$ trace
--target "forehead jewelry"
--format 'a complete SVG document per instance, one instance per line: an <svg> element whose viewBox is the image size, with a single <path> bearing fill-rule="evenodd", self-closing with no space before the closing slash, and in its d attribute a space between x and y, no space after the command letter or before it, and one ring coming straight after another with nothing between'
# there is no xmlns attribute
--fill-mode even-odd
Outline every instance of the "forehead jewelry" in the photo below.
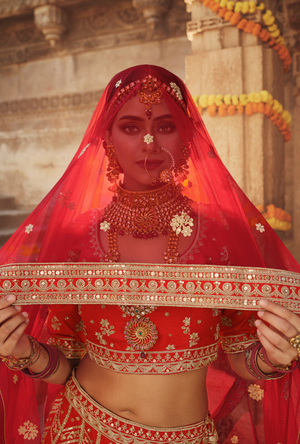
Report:
<svg viewBox="0 0 300 444"><path fill-rule="evenodd" d="M158 80L150 75L143 79L141 83L141 87L138 93L140 102L145 104L146 106L145 112L148 119L151 119L152 113L152 105L156 103L160 103L161 95L162 97L162 92L158 84Z"/></svg>
<svg viewBox="0 0 300 444"><path fill-rule="evenodd" d="M155 179L155 178L151 176L147 168L147 159L149 155L148 153L146 157L145 156L144 164L144 168L146 172L152 180L152 185L156 185L157 182L160 182L169 183L173 181L173 177L172 170L174 169L175 165L175 161L174 157L171 152L167 149L161 146L161 150L167 153L169 156L171 160L171 165L170 169L166 169L161 172L160 175L159 179Z"/></svg>

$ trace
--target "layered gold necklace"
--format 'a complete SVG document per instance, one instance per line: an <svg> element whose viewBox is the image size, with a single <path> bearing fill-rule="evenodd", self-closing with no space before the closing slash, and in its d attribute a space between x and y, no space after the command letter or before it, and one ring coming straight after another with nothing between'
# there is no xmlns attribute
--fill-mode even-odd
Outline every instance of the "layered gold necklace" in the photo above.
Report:
<svg viewBox="0 0 300 444"><path fill-rule="evenodd" d="M105 259L109 262L118 262L120 258L118 247L118 236L129 234L138 239L152 239L160 235L169 236L168 244L163 256L166 263L175 263L178 259L178 245L179 235L191 236L193 224L191 202L188 197L181 194L181 186L172 182L154 190L139 192L128 191L117 185L112 188L114 195L112 201L104 210L104 215L100 223L100 229L106 231L108 236L108 251ZM150 320L144 316L154 311L156 307L132 306L120 306L123 311L134 318L127 322L124 333L127 341L131 347L140 352L141 358L146 358L145 351L151 348L157 340L157 333L156 326Z"/></svg>

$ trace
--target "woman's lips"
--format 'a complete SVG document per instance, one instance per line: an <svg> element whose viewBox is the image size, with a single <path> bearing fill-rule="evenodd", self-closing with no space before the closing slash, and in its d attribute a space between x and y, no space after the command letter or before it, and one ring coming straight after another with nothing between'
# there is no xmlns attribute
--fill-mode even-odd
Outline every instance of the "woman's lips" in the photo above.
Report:
<svg viewBox="0 0 300 444"><path fill-rule="evenodd" d="M147 160L146 165L147 170L153 170L159 167L163 162L163 160ZM145 160L136 162L139 167L143 169L145 169Z"/></svg>

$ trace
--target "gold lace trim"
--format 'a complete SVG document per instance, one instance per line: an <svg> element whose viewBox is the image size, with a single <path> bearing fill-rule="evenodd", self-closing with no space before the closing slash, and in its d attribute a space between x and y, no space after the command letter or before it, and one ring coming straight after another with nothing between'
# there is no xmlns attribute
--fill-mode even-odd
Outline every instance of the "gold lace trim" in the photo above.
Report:
<svg viewBox="0 0 300 444"><path fill-rule="evenodd" d="M87 351L90 358L98 365L117 372L126 373L144 373L142 374L153 373L163 374L170 373L179 373L198 369L207 366L217 359L218 349L218 342L204 347L193 349L157 351L147 351L145 359L140 358L140 353L134 351L121 351L115 350L99 345L87 340Z"/></svg>
<svg viewBox="0 0 300 444"><path fill-rule="evenodd" d="M0 296L4 296L13 291L17 297L17 304L90 304L135 305L180 306L210 308L237 308L241 310L257 310L259 300L263 297L278 303L296 312L300 312L300 274L276 269L178 264L171 265L167 264L93 263L56 263L54 264L26 264L4 265L0 267Z"/></svg>
<svg viewBox="0 0 300 444"><path fill-rule="evenodd" d="M225 353L229 354L233 354L242 352L246 349L252 344L258 341L258 338L256 334L252 334L248 333L250 334L244 334L233 336L220 337L220 342Z"/></svg>
<svg viewBox="0 0 300 444"><path fill-rule="evenodd" d="M63 337L59 337L55 336L50 338L49 343L50 344L55 347L59 348L62 353L69 359L82 359L83 357L86 353L86 344L84 343L78 342L73 339L74 338Z"/></svg>

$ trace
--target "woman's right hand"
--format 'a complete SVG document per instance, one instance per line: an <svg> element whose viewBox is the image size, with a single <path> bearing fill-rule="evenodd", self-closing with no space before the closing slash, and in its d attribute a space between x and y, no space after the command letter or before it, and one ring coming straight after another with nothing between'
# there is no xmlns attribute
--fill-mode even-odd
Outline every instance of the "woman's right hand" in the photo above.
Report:
<svg viewBox="0 0 300 444"><path fill-rule="evenodd" d="M19 358L25 358L30 356L31 352L31 342L24 332L29 322L28 315L25 311L21 313L21 306L12 306L16 299L16 297L12 294L0 299L0 355L5 357L11 355L18 359Z"/></svg>

